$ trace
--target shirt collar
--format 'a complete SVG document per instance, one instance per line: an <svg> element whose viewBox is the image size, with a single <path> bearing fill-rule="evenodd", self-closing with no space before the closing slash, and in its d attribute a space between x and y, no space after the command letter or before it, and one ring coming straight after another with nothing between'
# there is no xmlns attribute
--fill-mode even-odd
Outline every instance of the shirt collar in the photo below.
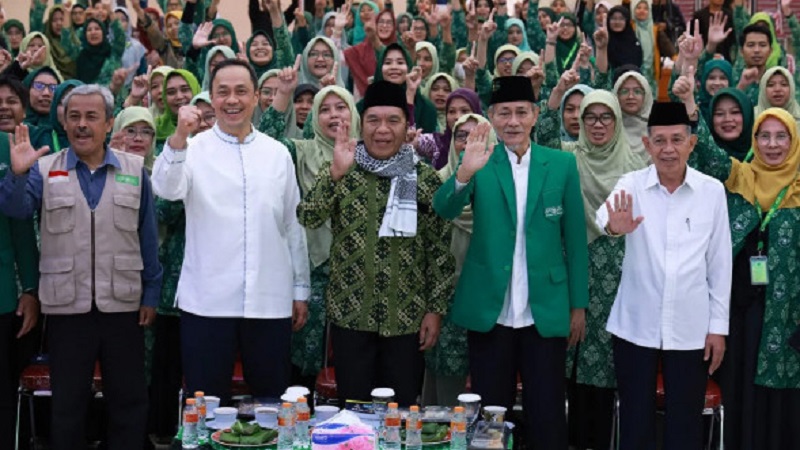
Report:
<svg viewBox="0 0 800 450"><path fill-rule="evenodd" d="M117 170L121 169L121 165L118 159L114 153L108 146L105 146L105 154L103 162L97 169L101 168L108 165L113 165ZM77 156L74 151L70 146L67 150L66 161L66 169L71 170L75 169L77 164L79 161L85 165Z"/></svg>
<svg viewBox="0 0 800 450"><path fill-rule="evenodd" d="M661 186L655 165L654 163L649 166L645 187L646 189L657 188ZM684 180L678 189L679 189L685 186L693 190L696 186L697 182L697 175L691 168L687 166Z"/></svg>
<svg viewBox="0 0 800 450"><path fill-rule="evenodd" d="M213 128L212 128L217 137L218 137L223 141L229 144L235 145L248 144L252 143L256 136L256 131L252 125L250 125L251 129L249 134L245 138L243 142L239 142L238 137L229 134L220 129L219 124L215 124Z"/></svg>
<svg viewBox="0 0 800 450"><path fill-rule="evenodd" d="M519 165L528 166L530 162L532 150L530 145L523 155L521 159L519 159ZM504 145L505 150L508 154L509 161L511 162L512 166L517 164L518 157L516 153L508 147Z"/></svg>

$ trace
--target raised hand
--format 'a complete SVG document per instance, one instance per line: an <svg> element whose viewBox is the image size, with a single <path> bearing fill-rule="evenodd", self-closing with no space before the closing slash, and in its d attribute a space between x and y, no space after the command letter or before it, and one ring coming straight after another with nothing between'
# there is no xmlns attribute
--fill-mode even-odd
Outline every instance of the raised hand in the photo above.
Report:
<svg viewBox="0 0 800 450"><path fill-rule="evenodd" d="M8 134L11 164L13 173L17 175L26 174L39 158L49 153L50 149L49 146L44 146L37 150L34 149L30 140L28 125L21 124L15 127L14 135Z"/></svg>
<svg viewBox="0 0 800 450"><path fill-rule="evenodd" d="M344 123L339 126L336 135L332 162L330 170L332 181L340 181L355 163L355 157L356 139L350 137L349 134L350 123Z"/></svg>
<svg viewBox="0 0 800 450"><path fill-rule="evenodd" d="M752 84L759 82L759 71L757 67L750 67L743 70L739 82L738 87L741 91L745 89Z"/></svg>
<svg viewBox="0 0 800 450"><path fill-rule="evenodd" d="M307 22L306 18L302 9L298 7L299 8L295 8L294 13L293 12L295 19L295 27L298 28L303 28L307 27Z"/></svg>
<svg viewBox="0 0 800 450"><path fill-rule="evenodd" d="M471 131L467 139L467 144L464 151L462 162L457 171L457 180L462 183L468 183L477 172L484 167L492 155L494 148L488 146L488 140L491 129L491 125L487 123L480 123Z"/></svg>
<svg viewBox="0 0 800 450"><path fill-rule="evenodd" d="M607 49L609 41L609 37L608 32L604 23L595 31L593 36L595 44L598 50L601 49Z"/></svg>
<svg viewBox="0 0 800 450"><path fill-rule="evenodd" d="M277 76L280 82L279 89L282 93L289 95L291 97L299 82L299 72L302 62L302 55L297 55L295 63L293 67L287 67L280 70Z"/></svg>
<svg viewBox="0 0 800 450"><path fill-rule="evenodd" d="M581 44L578 55L576 59L577 67L588 67L590 63L590 59L592 52L592 48L588 44L586 38Z"/></svg>
<svg viewBox="0 0 800 450"><path fill-rule="evenodd" d="M112 137L108 145L113 149L125 152L126 142L126 138L124 130L120 130L112 135Z"/></svg>
<svg viewBox="0 0 800 450"><path fill-rule="evenodd" d="M633 197L623 190L619 193L615 193L614 198L614 207L612 208L610 201L606 200L606 206L609 218L607 226L607 230L612 234L617 235L627 234L635 231L645 218L643 216L633 217Z"/></svg>
<svg viewBox="0 0 800 450"><path fill-rule="evenodd" d="M249 59L247 55L246 45L246 41L240 41L239 44L239 51L236 55L237 59L244 62L249 63Z"/></svg>
<svg viewBox="0 0 800 450"><path fill-rule="evenodd" d="M694 92L696 80L695 79L696 71L694 66L690 66L685 70L684 70L679 78L674 82L672 90L673 94L685 103L690 101L694 104Z"/></svg>
<svg viewBox="0 0 800 450"><path fill-rule="evenodd" d="M128 76L133 72L134 68L123 68L118 69L113 72L112 79L109 85L109 89L114 93L117 93L123 87Z"/></svg>
<svg viewBox="0 0 800 450"><path fill-rule="evenodd" d="M208 46L212 46L217 45L218 40L214 39L210 39L210 35L213 28L212 22L203 22L198 28L193 37L192 42L192 46L196 49L200 49Z"/></svg>
<svg viewBox="0 0 800 450"><path fill-rule="evenodd" d="M347 24L347 18L348 14L343 5L335 16L334 23L334 29L340 33L344 30ZM369 31L375 32L375 25L374 21L371 21L371 30ZM367 23L364 24L365 34L367 31Z"/></svg>
<svg viewBox="0 0 800 450"><path fill-rule="evenodd" d="M781 0L780 4L781 8L781 11L785 17L786 17L790 16L792 11L791 9L791 5L793 0Z"/></svg>
<svg viewBox="0 0 800 450"><path fill-rule="evenodd" d="M479 59L478 61L477 56L477 43L473 43L470 54L467 58L462 65L465 71L465 76L474 76L477 71L480 67Z"/></svg>
<svg viewBox="0 0 800 450"><path fill-rule="evenodd" d="M339 70L338 62L334 62L332 70L322 78L320 80L320 84L324 89L324 87L336 85L336 76Z"/></svg>
<svg viewBox="0 0 800 450"><path fill-rule="evenodd" d="M411 49L415 49L416 44L416 40L414 39L413 32L409 31L407 31L402 34L403 45L404 43L405 48L410 50L411 52Z"/></svg>
<svg viewBox="0 0 800 450"><path fill-rule="evenodd" d="M447 9L443 13L439 13L438 16L439 17L438 22L442 27L444 29L450 29L452 22L452 12L453 6L448 5ZM457 4L459 2L454 2Z"/></svg>
<svg viewBox="0 0 800 450"><path fill-rule="evenodd" d="M489 40L494 33L497 29L497 24L493 21L494 15L496 10L493 8L489 16L485 22L481 25L480 34L480 39L485 40Z"/></svg>
<svg viewBox="0 0 800 450"><path fill-rule="evenodd" d="M578 72L574 67L570 69L562 73L562 74L557 85L557 89L564 93L573 87L580 82L580 76Z"/></svg>
<svg viewBox="0 0 800 450"><path fill-rule="evenodd" d="M137 101L141 101L147 94L149 89L149 83L150 77L152 73L152 65L148 65L147 73L143 75L139 75L133 78L131 86L130 95L133 99Z"/></svg>
<svg viewBox="0 0 800 450"><path fill-rule="evenodd" d="M546 40L550 42L555 42L558 36L558 32L563 20L563 17L556 22L551 23L547 25L546 30Z"/></svg>
<svg viewBox="0 0 800 450"><path fill-rule="evenodd" d="M45 46L40 47L34 52L30 56L30 62L29 66L35 67L43 65L46 61L47 49Z"/></svg>
<svg viewBox="0 0 800 450"><path fill-rule="evenodd" d="M424 130L420 129L408 128L406 135L406 140L405 142L415 148L415 149L419 147L419 138Z"/></svg>
<svg viewBox="0 0 800 450"><path fill-rule="evenodd" d="M730 34L733 30L733 28L729 28L726 32L725 27L729 18L720 11L713 14L710 21L708 31L708 40L710 45L717 46L723 42ZM694 29L697 30L699 26Z"/></svg>
<svg viewBox="0 0 800 450"><path fill-rule="evenodd" d="M281 14L280 0L262 0L263 7L262 11L263 10L269 11L270 15L275 14Z"/></svg>
<svg viewBox="0 0 800 450"><path fill-rule="evenodd" d="M7 50L0 48L0 71L1 71L11 64L13 60L12 56Z"/></svg>
<svg viewBox="0 0 800 450"><path fill-rule="evenodd" d="M473 34L478 32L479 26L477 17L476 8L475 2L470 2L470 5L465 15L465 20L468 31L468 33Z"/></svg>
<svg viewBox="0 0 800 450"><path fill-rule="evenodd" d="M538 66L534 66L527 72L526 72L525 76L530 79L532 86L534 90L541 88L543 84L545 77L544 71Z"/></svg>
<svg viewBox="0 0 800 450"><path fill-rule="evenodd" d="M193 134L199 129L202 119L202 113L200 109L193 105L189 104L183 106L179 109L177 125L175 135L180 137L183 141Z"/></svg>
<svg viewBox="0 0 800 450"><path fill-rule="evenodd" d="M415 66L412 70L407 73L406 78L407 93L412 93L415 95L422 81L422 71L419 66Z"/></svg>

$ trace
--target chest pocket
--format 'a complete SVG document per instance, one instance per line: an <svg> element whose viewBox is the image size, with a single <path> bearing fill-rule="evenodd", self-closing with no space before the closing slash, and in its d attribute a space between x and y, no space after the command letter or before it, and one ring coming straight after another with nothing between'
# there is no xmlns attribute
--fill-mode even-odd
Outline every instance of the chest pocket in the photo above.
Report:
<svg viewBox="0 0 800 450"><path fill-rule="evenodd" d="M47 200L44 205L45 211L46 228L49 233L54 234L59 234L71 232L75 227L75 197L55 197Z"/></svg>
<svg viewBox="0 0 800 450"><path fill-rule="evenodd" d="M556 222L560 221L560 220L563 215L563 192L560 190L552 190L543 192L542 196L543 202L543 209L545 218L551 221Z"/></svg>
<svg viewBox="0 0 800 450"><path fill-rule="evenodd" d="M114 194L114 209L113 213L115 226L120 229L126 231L137 231L138 229L140 199L134 196L119 194Z"/></svg>

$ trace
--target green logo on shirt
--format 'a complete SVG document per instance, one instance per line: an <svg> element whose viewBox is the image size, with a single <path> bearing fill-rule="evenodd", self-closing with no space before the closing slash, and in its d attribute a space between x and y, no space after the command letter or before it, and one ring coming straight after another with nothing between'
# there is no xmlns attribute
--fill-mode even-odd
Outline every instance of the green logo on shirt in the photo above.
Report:
<svg viewBox="0 0 800 450"><path fill-rule="evenodd" d="M115 177L116 182L121 183L128 184L134 186L139 186L139 177L130 175L117 174Z"/></svg>

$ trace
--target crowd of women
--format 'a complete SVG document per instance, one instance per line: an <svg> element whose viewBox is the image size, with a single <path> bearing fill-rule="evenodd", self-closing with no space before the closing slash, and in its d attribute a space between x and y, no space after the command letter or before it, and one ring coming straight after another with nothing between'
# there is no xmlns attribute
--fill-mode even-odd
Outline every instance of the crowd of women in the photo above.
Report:
<svg viewBox="0 0 800 450"><path fill-rule="evenodd" d="M674 21L670 3L635 0L616 5L609 0L580 2L574 8L559 0L545 7L535 0L516 3L513 17L505 0L452 1L445 7L424 0L408 3L406 12L395 11L391 0L339 4L324 0L302 7L282 7L279 0L248 0L252 33L244 39L224 16L242 3L217 0L163 0L149 7L146 1L59 4L31 0L29 28L0 9L0 132L12 133L19 123L28 124L35 148L48 144L54 153L70 145L64 130L62 98L82 83L107 85L115 96L117 112L109 146L143 156L148 168L176 129L180 107L191 104L203 111L201 131L212 128L216 117L208 94L210 74L221 61L236 58L249 62L258 77L259 104L251 122L257 129L283 142L295 156L297 178L303 195L311 189L321 167L331 160L338 121L350 122L350 132L357 138L361 99L370 83L382 79L404 87L412 125L407 136L419 155L445 179L455 172L470 131L485 120L494 77L516 75L529 78L541 112L534 132L535 143L575 154L580 172L590 256L588 309L585 339L569 353L571 438L579 448L607 448L613 411L615 379L610 336L605 327L619 284L625 244L597 230L593 216L623 174L646 167L651 160L642 143L652 102L684 99L686 81L698 84L693 94L699 109L698 143L688 164L726 183L735 263L727 353L715 377L721 386L726 410L725 446L732 449L800 448L796 425L800 412L800 355L786 343L800 323L800 195L796 175L800 166L800 94L800 24L789 0L783 0L775 10L751 15L741 1L729 6L713 0L700 20ZM185 243L183 204L156 198L164 279L158 320L147 335L151 371L153 433L164 436L174 431L174 393L181 382L177 310L173 306ZM327 226L307 232L312 279L309 323L293 337L292 360L298 382L311 386L323 363L325 340L325 288L328 283L331 229ZM425 404L453 404L469 374L466 333L446 321L437 345L426 354L427 371L422 399ZM470 211L455 220L451 246L459 271L472 231ZM769 284L750 284L750 256L769 254ZM281 70L299 62L299 83L291 97L281 96ZM777 38L776 20L790 31L792 51ZM781 124L772 135L759 128L771 116ZM760 220L780 194L781 201L768 224Z"/></svg>

